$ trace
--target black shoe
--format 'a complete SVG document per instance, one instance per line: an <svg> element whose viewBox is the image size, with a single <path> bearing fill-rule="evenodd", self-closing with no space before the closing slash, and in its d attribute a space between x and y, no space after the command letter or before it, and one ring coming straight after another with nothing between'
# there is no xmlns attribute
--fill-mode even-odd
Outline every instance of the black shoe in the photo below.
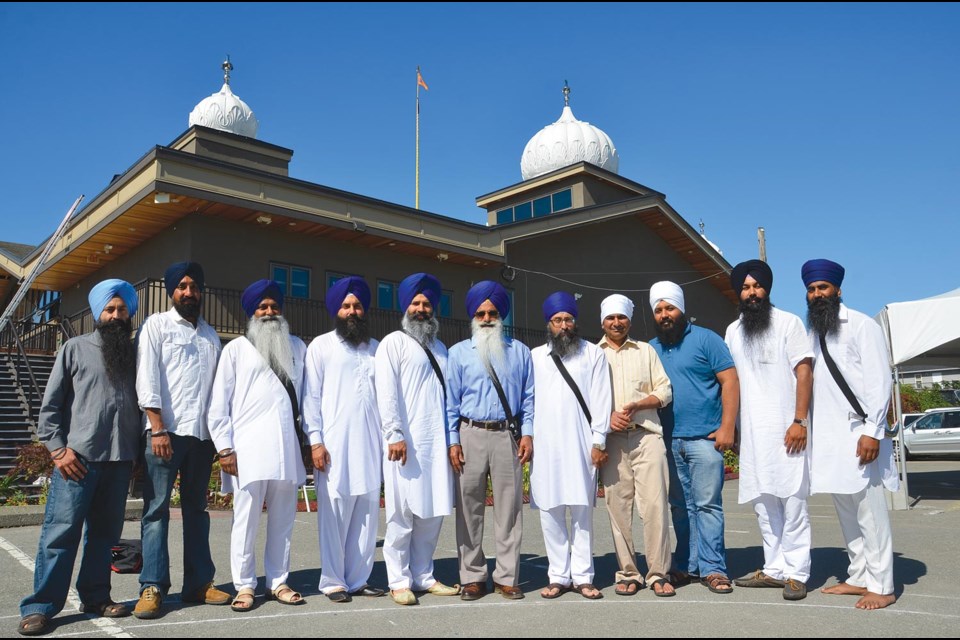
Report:
<svg viewBox="0 0 960 640"><path fill-rule="evenodd" d="M356 597L360 596L371 597L380 597L385 595L385 590L367 585L360 589L356 591L350 593L350 595Z"/></svg>
<svg viewBox="0 0 960 640"><path fill-rule="evenodd" d="M326 594L326 596L331 602L338 603L347 603L352 601L351 595L345 591L335 591L330 593Z"/></svg>

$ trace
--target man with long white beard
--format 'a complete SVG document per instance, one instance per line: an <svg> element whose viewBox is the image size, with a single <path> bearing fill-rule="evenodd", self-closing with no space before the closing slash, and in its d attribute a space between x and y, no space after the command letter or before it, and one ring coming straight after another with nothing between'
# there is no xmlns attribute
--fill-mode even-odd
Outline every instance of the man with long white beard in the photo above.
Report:
<svg viewBox="0 0 960 640"><path fill-rule="evenodd" d="M380 423L374 379L375 355L379 342L370 338L366 315L372 293L362 277L350 276L339 279L326 293L326 308L335 321L335 329L314 339L308 347L305 367L303 409L304 427L311 444L317 494L317 513L320 549L323 565L319 588L333 603L351 602L352 595L383 596L385 591L367 584L373 568L379 518L379 493L381 482L382 452Z"/></svg>
<svg viewBox="0 0 960 640"><path fill-rule="evenodd" d="M213 387L209 419L211 435L216 446L224 477L224 492L234 492L233 521L231 536L231 574L237 593L231 606L234 611L244 612L252 609L257 585L255 546L263 504L267 504L268 518L264 562L267 597L283 604L296 605L304 602L303 598L286 583L289 573L291 538L295 519L298 487L305 482L305 472L301 451L299 404L306 347L301 339L290 335L288 325L282 314L284 295L278 284L271 280L260 280L250 285L241 296L242 305L249 318L246 336L231 341L223 350Z"/></svg>
<svg viewBox="0 0 960 640"><path fill-rule="evenodd" d="M809 491L808 416L813 381L811 364L813 352L800 318L774 307L769 299L774 277L771 268L761 260L749 260L735 266L730 276L731 286L740 298L740 317L727 328L725 339L734 360L741 386L739 423L740 437L739 504L752 503L757 516L764 550L764 567L735 580L737 587L781 588L784 600L799 600L806 597L806 583L810 575L811 530L807 507Z"/></svg>
<svg viewBox="0 0 960 640"><path fill-rule="evenodd" d="M445 395L446 348L437 338L439 323L434 316L442 292L440 282L431 274L417 273L404 279L399 285L398 296L403 315L402 330L387 335L380 344L375 357L375 380L383 437L387 445L383 464L386 517L386 531L383 549L391 597L399 605L414 605L418 603L415 590L442 596L459 595L459 587L445 585L435 579L433 558L444 517L453 511L453 478L447 454Z"/></svg>
<svg viewBox="0 0 960 640"><path fill-rule="evenodd" d="M533 455L533 399L534 383L530 350L520 342L503 335L503 320L510 312L509 293L495 281L482 281L470 289L466 296L467 314L472 317L472 337L451 347L447 367L447 423L450 461L456 475L457 507L457 539L463 600L476 600L487 594L487 564L482 545L487 479L491 481L494 499L494 534L497 562L493 577L494 591L509 599L522 599L524 595L518 584L522 530L522 467Z"/></svg>
<svg viewBox="0 0 960 640"><path fill-rule="evenodd" d="M829 260L817 259L803 264L801 274L807 293L809 333L815 356L812 421L811 493L832 493L850 561L847 581L822 589L822 593L860 596L855 608L869 610L887 607L897 601L894 593L892 536L883 488L896 492L899 484L891 440L884 435L892 387L888 352L882 330L872 318L845 306L842 302L841 286L845 272L842 266Z"/></svg>
<svg viewBox="0 0 960 640"><path fill-rule="evenodd" d="M531 506L540 510L543 535L549 564L548 573L549 583L540 593L542 598L553 599L572 589L588 600L602 598L602 593L592 583L595 574L592 552L593 530L593 512L597 491L597 470L606 463L608 456L605 451L612 407L612 390L609 364L601 349L579 337L577 329L577 305L573 296L566 292L556 292L547 297L543 305L543 316L547 324L547 343L532 350L535 383L534 434L537 445L537 455L531 466ZM567 511L572 525L567 526Z"/></svg>
<svg viewBox="0 0 960 640"><path fill-rule="evenodd" d="M130 317L136 313L138 300L134 288L125 281L114 279L97 283L88 296L91 312L97 321L95 332L67 340L59 352L44 393L37 429L38 438L50 452L54 465L34 571L34 592L20 603L21 620L17 631L22 635L40 635L49 632L50 620L64 608L78 549L82 541L83 555L76 583L81 612L112 618L130 615L129 607L111 601L110 569L111 549L121 535L131 467L138 454L140 421L136 400L135 379L136 352L132 342Z"/></svg>

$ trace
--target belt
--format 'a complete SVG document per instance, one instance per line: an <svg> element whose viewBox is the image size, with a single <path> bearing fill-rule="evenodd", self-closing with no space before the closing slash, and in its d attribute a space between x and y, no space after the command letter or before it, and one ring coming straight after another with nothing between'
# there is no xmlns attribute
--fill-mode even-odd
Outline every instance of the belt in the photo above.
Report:
<svg viewBox="0 0 960 640"><path fill-rule="evenodd" d="M506 420L492 421L483 421L470 419L462 416L460 418L461 424L465 424L474 427L486 430L497 431L501 431L507 429L508 423Z"/></svg>
<svg viewBox="0 0 960 640"><path fill-rule="evenodd" d="M645 428L641 425L634 423L630 423L632 424L623 430L624 431L630 431L641 430Z"/></svg>

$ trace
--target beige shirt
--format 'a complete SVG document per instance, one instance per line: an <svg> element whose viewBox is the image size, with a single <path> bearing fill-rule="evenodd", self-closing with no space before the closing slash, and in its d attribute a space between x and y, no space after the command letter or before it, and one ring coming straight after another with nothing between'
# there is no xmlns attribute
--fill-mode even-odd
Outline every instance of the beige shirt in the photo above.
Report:
<svg viewBox="0 0 960 640"><path fill-rule="evenodd" d="M672 402L672 385L654 348L649 345L628 338L620 348L603 337L598 343L609 362L612 374L614 409L619 411L627 404L642 400L652 395L659 399L661 408ZM645 409L635 412L633 419L633 423L648 430L662 435L663 429L656 409Z"/></svg>

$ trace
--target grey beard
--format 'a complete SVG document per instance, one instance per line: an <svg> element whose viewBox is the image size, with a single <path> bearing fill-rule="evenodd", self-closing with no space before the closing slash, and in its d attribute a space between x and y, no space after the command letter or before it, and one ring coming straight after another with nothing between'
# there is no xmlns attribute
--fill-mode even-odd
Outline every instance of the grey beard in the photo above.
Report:
<svg viewBox="0 0 960 640"><path fill-rule="evenodd" d="M254 346L273 371L286 380L292 380L293 358L288 322L281 316L265 316L260 318L253 317L249 319L246 337Z"/></svg>
<svg viewBox="0 0 960 640"><path fill-rule="evenodd" d="M434 316L424 319L412 318L409 314L404 314L402 319L401 326L403 331L422 345L428 347L437 338L439 331L439 322Z"/></svg>
<svg viewBox="0 0 960 640"><path fill-rule="evenodd" d="M562 330L554 337L548 324L547 333L547 342L553 352L561 358L578 353L581 348L581 341L579 337L578 328L575 326L569 330Z"/></svg>
<svg viewBox="0 0 960 640"><path fill-rule="evenodd" d="M824 298L816 298L808 302L807 322L809 327L813 329L817 335L829 336L836 333L839 329L839 311L842 300L838 295Z"/></svg>
<svg viewBox="0 0 960 640"><path fill-rule="evenodd" d="M472 334L475 340L475 344L481 361L485 366L489 366L503 370L506 365L506 354L502 320L495 320L486 328L481 320L474 319L471 323Z"/></svg>
<svg viewBox="0 0 960 640"><path fill-rule="evenodd" d="M750 345L754 345L760 342L768 332L772 323L772 310L773 306L768 296L767 298L758 298L754 301L741 301L738 306L741 313L741 326L746 343Z"/></svg>

